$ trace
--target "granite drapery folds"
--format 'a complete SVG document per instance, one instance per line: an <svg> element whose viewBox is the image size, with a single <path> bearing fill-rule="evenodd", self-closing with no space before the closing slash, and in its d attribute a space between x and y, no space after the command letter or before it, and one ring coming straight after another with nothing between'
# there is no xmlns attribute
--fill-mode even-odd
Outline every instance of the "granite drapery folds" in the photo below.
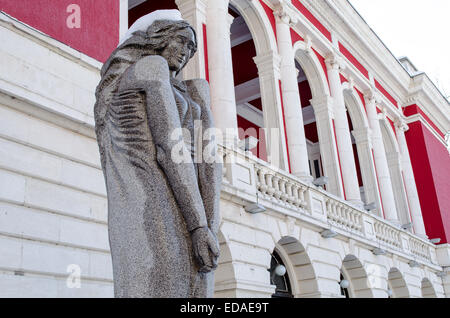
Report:
<svg viewBox="0 0 450 318"><path fill-rule="evenodd" d="M196 151L212 150L207 157L214 158L216 150L214 138L198 138L197 127L199 122L202 132L213 127L208 84L205 80L180 81L176 77L196 51L196 34L187 22L171 18L170 13L166 19L151 20L151 25L143 24L116 49L103 67L96 93L95 117L97 137L108 196L108 226L113 268L115 297L211 297L213 293L213 275L219 253L217 236L219 225L219 200L223 165L216 161L194 159ZM188 153L181 161L174 157L181 145L181 150ZM181 128L184 133L179 137L175 132Z"/></svg>

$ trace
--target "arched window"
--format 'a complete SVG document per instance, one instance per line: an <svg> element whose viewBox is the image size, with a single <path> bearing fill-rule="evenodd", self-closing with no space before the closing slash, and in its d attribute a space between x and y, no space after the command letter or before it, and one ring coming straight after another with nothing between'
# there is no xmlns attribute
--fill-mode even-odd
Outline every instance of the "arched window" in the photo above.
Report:
<svg viewBox="0 0 450 318"><path fill-rule="evenodd" d="M345 284L341 283L344 281L346 281L342 273L340 275L340 287L341 295L345 297L346 298L350 298L348 290L348 285L346 288Z"/></svg>
<svg viewBox="0 0 450 318"><path fill-rule="evenodd" d="M283 263L281 258L275 250L272 255L270 271L270 283L276 286L275 293L271 296L274 298L293 298L293 296L289 279L286 269Z"/></svg>

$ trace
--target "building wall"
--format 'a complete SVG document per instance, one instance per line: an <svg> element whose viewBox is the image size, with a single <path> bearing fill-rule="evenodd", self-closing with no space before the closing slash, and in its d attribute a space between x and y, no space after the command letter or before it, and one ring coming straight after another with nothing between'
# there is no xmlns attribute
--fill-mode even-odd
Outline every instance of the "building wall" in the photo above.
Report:
<svg viewBox="0 0 450 318"><path fill-rule="evenodd" d="M431 238L441 238L441 243L448 243L450 238L450 197L450 156L444 145L430 131L420 120L409 124L410 129L406 134L411 160L413 167L424 218L427 234Z"/></svg>
<svg viewBox="0 0 450 318"><path fill-rule="evenodd" d="M81 41L66 29L51 29L65 20L57 17L64 5L53 6L59 11L50 17L55 20L36 19L36 13L52 6L35 7L33 2L21 9L8 1L2 1L2 8L18 19L50 35L46 36L5 17L0 19L0 34L4 42L0 48L0 181L0 297L113 297L111 261L107 233L107 199L94 131L93 108L101 63L117 43L116 15L118 9L113 5L100 13L92 9L85 19L97 27L84 32L95 34L94 40ZM391 271L402 274L394 279L407 297L443 296L448 287L436 274L448 249L446 245L438 255L433 245L393 226L380 218L348 204L340 198L320 189L306 186L291 175L254 158L250 158L239 164L226 166L221 202L222 223L220 229L221 256L216 274L216 297L270 297L274 290L268 272L271 254L276 248L286 264L294 295L298 297L341 297L338 284L341 270L351 282L351 294L355 297L386 297ZM320 41L314 43L319 51L309 49L302 38L304 50L319 67L324 84L322 91L329 91L326 81L327 76L323 47ZM251 9L246 13L254 18L253 27L261 21L269 21L275 31L273 12L265 1L261 1L257 17ZM300 1L294 1L305 18L330 42L328 31ZM246 203L256 201L255 193L259 193L261 201L268 209L264 214L252 215L244 211ZM336 238L324 239L320 233L331 225L339 234ZM76 273L77 265L81 271L81 288L70 288ZM107 21L111 27L104 39L96 37ZM372 251L380 244L388 251L387 255L375 256ZM408 263L413 259L419 260L419 267L411 267ZM313 96L318 90L317 78L311 88ZM261 38L256 38L256 49L262 50ZM429 155L429 161L434 162L440 157ZM304 190L294 195L294 187ZM359 63L352 54L351 63ZM433 144L425 135L425 144ZM274 82L278 90L279 79L275 78ZM243 156L239 154L229 152L229 156ZM358 70L367 70L361 65ZM274 102L272 107L281 106Z"/></svg>
<svg viewBox="0 0 450 318"><path fill-rule="evenodd" d="M90 62L83 62L71 51L55 41L49 43L45 37L25 36L31 30L25 27L18 28L0 21L0 35L4 42L0 49L0 252L0 297L112 297L112 272L107 231L107 203L105 186L99 160L98 148L93 131L93 116L94 90L99 78L99 63L85 58ZM81 272L81 289L67 287L67 283L73 273L75 278L78 267Z"/></svg>
<svg viewBox="0 0 450 318"><path fill-rule="evenodd" d="M104 0L100 1L82 0L60 0L56 1L50 0L23 0L19 1L11 0L0 0L0 10L5 12L22 22L77 50L102 62L106 60L118 44L119 38L119 7L120 9L119 0ZM78 10L70 5L77 4L79 9L80 26L72 28L68 26L67 20L72 21L73 14Z"/></svg>

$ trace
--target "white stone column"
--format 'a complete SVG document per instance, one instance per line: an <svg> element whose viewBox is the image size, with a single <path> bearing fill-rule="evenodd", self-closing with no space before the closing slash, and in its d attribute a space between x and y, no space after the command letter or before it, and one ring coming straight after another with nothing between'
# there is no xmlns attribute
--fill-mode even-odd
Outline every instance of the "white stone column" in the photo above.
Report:
<svg viewBox="0 0 450 318"><path fill-rule="evenodd" d="M360 163L361 167L361 173L364 186L365 196L366 201L364 202L367 204L375 203L380 215L382 215L382 207L378 187L377 177L375 169L375 165L374 160L372 154L372 149L371 132L369 127L365 127L358 130L353 129L352 134L355 139Z"/></svg>
<svg viewBox="0 0 450 318"><path fill-rule="evenodd" d="M119 38L121 39L124 37L128 30L128 0L120 0L119 5Z"/></svg>
<svg viewBox="0 0 450 318"><path fill-rule="evenodd" d="M188 63L183 70L183 76L185 79L206 78L205 61L205 51L204 44L203 24L206 24L206 0L175 0L176 3L184 19L189 22L196 32L197 40L197 51L193 58Z"/></svg>
<svg viewBox="0 0 450 318"><path fill-rule="evenodd" d="M370 127L372 131L372 140L375 163L378 180L384 215L387 220L397 224L399 223L391 180L382 136L379 120L376 109L376 100L372 93L372 95L366 99L366 105L369 122Z"/></svg>
<svg viewBox="0 0 450 318"><path fill-rule="evenodd" d="M302 179L312 181L310 173L302 110L301 102L299 93L294 51L292 45L290 30L290 25L291 19L285 10L281 7L275 12L276 22L276 29L279 54L281 58L280 73L282 88L282 96L283 100L286 131L291 173Z"/></svg>
<svg viewBox="0 0 450 318"><path fill-rule="evenodd" d="M236 108L234 84L230 37L231 16L228 13L229 0L216 0L207 2L207 41L211 104L212 111L216 127L220 129L223 133L227 132L224 143L230 143L234 144L238 137L237 130L237 112Z"/></svg>
<svg viewBox="0 0 450 318"><path fill-rule="evenodd" d="M361 205L361 197L358 182L352 144L344 99L343 90L340 79L340 67L339 62L336 58L332 57L326 60L331 93L334 101L335 129L341 168L346 200L356 203Z"/></svg>
<svg viewBox="0 0 450 318"><path fill-rule="evenodd" d="M286 140L284 133L285 129L284 125L280 94L280 88L279 84L280 78L280 57L276 52L270 51L269 52L257 55L254 59L258 69L261 97L263 108L264 126L267 144L268 160L270 164L281 169L288 171L288 166Z"/></svg>
<svg viewBox="0 0 450 318"><path fill-rule="evenodd" d="M396 132L399 146L399 150L401 155L401 159L404 176L404 181L406 189L412 221L414 226L414 230L415 234L424 238L427 238L419 199L415 180L413 171L410 159L407 143L405 136L405 132L409 130L409 128L407 124L403 122L396 122Z"/></svg>
<svg viewBox="0 0 450 318"><path fill-rule="evenodd" d="M328 177L329 181L326 187L327 191L339 197L343 198L343 189L341 175L339 171L339 165L336 144L333 127L333 101L331 97L326 95L319 98L315 98L310 101L315 113L316 122L322 160L322 164L324 171L324 175Z"/></svg>

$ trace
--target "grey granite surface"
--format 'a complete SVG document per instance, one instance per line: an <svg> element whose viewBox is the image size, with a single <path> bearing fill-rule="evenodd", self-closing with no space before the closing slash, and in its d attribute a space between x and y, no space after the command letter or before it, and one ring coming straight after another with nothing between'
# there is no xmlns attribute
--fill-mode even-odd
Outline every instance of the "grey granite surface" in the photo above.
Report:
<svg viewBox="0 0 450 318"><path fill-rule="evenodd" d="M212 141L195 138L196 120L203 130L214 127L210 110L209 85L203 80L178 81L175 77L196 51L196 39L194 30L184 21L157 20L144 32L137 32L114 51L102 69L102 78L97 88L95 110L96 130L108 195L108 226L113 268L115 297L211 297L213 293L213 272L217 265L219 246L217 238L219 223L219 204L222 164L194 160L194 151L202 151ZM180 164L173 157L173 150L180 147L189 154ZM181 128L189 132L186 137L171 138L174 131Z"/></svg>

